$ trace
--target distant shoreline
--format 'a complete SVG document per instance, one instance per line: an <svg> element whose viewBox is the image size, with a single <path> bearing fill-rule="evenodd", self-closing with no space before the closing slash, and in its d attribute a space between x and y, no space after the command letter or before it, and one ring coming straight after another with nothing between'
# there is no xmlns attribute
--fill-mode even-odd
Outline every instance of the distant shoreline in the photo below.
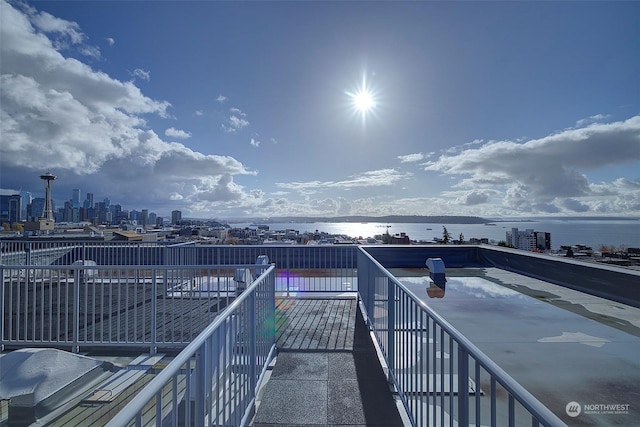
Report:
<svg viewBox="0 0 640 427"><path fill-rule="evenodd" d="M239 218L225 220L229 223L242 223L251 222L257 224L286 223L325 223L329 222L338 223L414 223L445 224L484 224L506 222L515 222L530 223L548 220L559 220L574 221L578 220L595 221L621 220L640 221L640 218L634 217L541 217L509 218L486 218L475 216L421 216L390 215L381 217L371 216L350 216L328 217L281 217L259 218Z"/></svg>

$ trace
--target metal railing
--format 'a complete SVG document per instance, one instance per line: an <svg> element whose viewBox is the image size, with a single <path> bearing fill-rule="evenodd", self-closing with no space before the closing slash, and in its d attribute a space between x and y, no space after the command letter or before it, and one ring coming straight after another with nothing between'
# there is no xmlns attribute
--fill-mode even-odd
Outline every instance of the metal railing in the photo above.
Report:
<svg viewBox="0 0 640 427"><path fill-rule="evenodd" d="M102 266L87 264L75 264L70 266L0 266L0 276L3 280L0 292L0 306L2 310L2 321L0 325L0 343L3 348L27 346L69 348L77 352L81 348L111 347L116 346L133 350L148 350L153 354L159 349L180 349L188 344L214 320L218 313L231 303L240 290L233 274L238 270L250 270L248 274L257 276L269 266L249 264L216 266Z"/></svg>
<svg viewBox="0 0 640 427"><path fill-rule="evenodd" d="M366 317L387 364L389 380L394 384L413 425L420 426L486 425L499 426L531 425L560 426L565 425L562 421L458 331L414 295L367 252L361 249L358 255L358 272L360 287L360 296L366 312Z"/></svg>
<svg viewBox="0 0 640 427"><path fill-rule="evenodd" d="M9 266L64 265L69 266L75 263L94 263L99 266L205 266L235 264L253 264L258 256L265 255L276 265L277 271L276 287L278 291L299 292L344 292L357 290L356 275L356 259L357 247L353 245L217 245L203 245L192 243L173 244L154 242L86 241L58 239L22 239L18 240L0 240L0 265Z"/></svg>
<svg viewBox="0 0 640 427"><path fill-rule="evenodd" d="M367 320L388 366L388 376L395 386L413 425L543 425L556 426L562 422L459 332L405 288L366 249L354 246L240 246L166 245L135 243L75 242L56 247L54 243L43 242L37 247L2 246L0 306L2 310L0 336L2 347L41 346L81 348L110 347L141 349L154 353L160 349L184 349L109 425L139 424L244 425L251 413L260 376L274 349L274 292L333 292L358 291ZM238 297L231 285L234 270L262 268L263 274ZM276 266L256 266L254 262L259 255L267 255ZM8 265L7 260L21 258L32 263ZM138 264L115 264L132 255ZM54 265L35 265L45 261Z"/></svg>
<svg viewBox="0 0 640 427"><path fill-rule="evenodd" d="M247 425L254 412L257 388L275 351L275 295L274 291L275 269L272 265L173 360L112 419L106 425L110 427L117 427L131 425L203 425L232 426Z"/></svg>
<svg viewBox="0 0 640 427"><path fill-rule="evenodd" d="M170 265L163 257L165 247L172 246L153 242L134 242L91 240L61 239L44 238L31 238L27 239L0 239L0 264L5 265L67 265L80 260L90 260L95 262L99 265Z"/></svg>

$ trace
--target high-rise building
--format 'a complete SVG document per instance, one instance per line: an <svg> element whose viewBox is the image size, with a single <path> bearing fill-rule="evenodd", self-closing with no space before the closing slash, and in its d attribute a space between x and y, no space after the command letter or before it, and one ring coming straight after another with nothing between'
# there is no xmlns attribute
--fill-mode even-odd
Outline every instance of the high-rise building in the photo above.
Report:
<svg viewBox="0 0 640 427"><path fill-rule="evenodd" d="M157 216L154 212L150 212L148 216L148 224L152 226L158 225L157 224Z"/></svg>
<svg viewBox="0 0 640 427"><path fill-rule="evenodd" d="M45 198L39 197L33 199L30 205L31 206L28 210L28 221L35 221L42 216L45 208Z"/></svg>
<svg viewBox="0 0 640 427"><path fill-rule="evenodd" d="M28 210L33 200L33 197L31 192L26 192L22 202L22 219L25 220L29 220L29 217Z"/></svg>
<svg viewBox="0 0 640 427"><path fill-rule="evenodd" d="M142 209L140 214L139 217L139 223L144 227L148 225L149 225L149 213L148 209Z"/></svg>
<svg viewBox="0 0 640 427"><path fill-rule="evenodd" d="M72 205L74 209L79 209L81 206L80 202L81 200L81 190L79 189L73 189L72 192Z"/></svg>
<svg viewBox="0 0 640 427"><path fill-rule="evenodd" d="M8 195L0 195L0 220L3 222L8 222L9 212L9 202L10 196Z"/></svg>
<svg viewBox="0 0 640 427"><path fill-rule="evenodd" d="M63 210L62 220L65 222L73 222L74 213L73 204L73 200L69 200L65 202Z"/></svg>
<svg viewBox="0 0 640 427"><path fill-rule="evenodd" d="M171 212L172 224L179 224L182 220L182 212L178 210L175 210Z"/></svg>
<svg viewBox="0 0 640 427"><path fill-rule="evenodd" d="M546 250L551 250L551 237L550 233L544 232L539 232L529 229L522 231L517 228L512 228L512 230L506 232L506 242L515 248L530 251L535 249Z"/></svg>
<svg viewBox="0 0 640 427"><path fill-rule="evenodd" d="M86 195L86 198L84 202L84 206L86 209L90 209L94 207L94 197L93 193L89 193L89 191Z"/></svg>
<svg viewBox="0 0 640 427"><path fill-rule="evenodd" d="M10 196L9 200L8 219L10 224L16 223L22 221L22 198L20 194L15 194Z"/></svg>

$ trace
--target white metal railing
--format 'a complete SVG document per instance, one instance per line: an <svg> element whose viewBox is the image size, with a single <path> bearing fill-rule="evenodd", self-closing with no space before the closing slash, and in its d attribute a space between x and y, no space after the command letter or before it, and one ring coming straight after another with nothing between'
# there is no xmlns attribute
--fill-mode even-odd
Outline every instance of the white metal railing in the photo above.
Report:
<svg viewBox="0 0 640 427"><path fill-rule="evenodd" d="M247 425L255 409L255 402L258 386L275 351L275 295L274 291L275 269L273 265L252 284L220 315L206 328L111 420L106 425L110 427L117 427L131 425L205 425L234 426Z"/></svg>
<svg viewBox="0 0 640 427"><path fill-rule="evenodd" d="M535 425L563 425L559 419L455 329L412 294L364 249L354 246L218 246L77 242L59 247L45 241L37 247L2 247L0 306L3 310L0 337L2 346L43 346L80 348L113 346L149 350L185 348L152 382L109 425L139 424L230 425L245 424L252 410L259 377L274 348L274 292L359 291L365 315L388 366L389 373L413 425ZM255 260L261 254L277 265L257 267L267 271L238 297L231 283L236 269L256 269ZM31 263L10 265L4 261L22 251ZM40 251L39 261L54 258L53 265L35 265L33 252ZM118 263L131 255L137 263Z"/></svg>
<svg viewBox="0 0 640 427"><path fill-rule="evenodd" d="M395 386L413 425L420 426L460 426L477 425L504 426L527 425L564 426L563 422L465 337L412 293L362 248L358 254L358 272L360 287L360 296L366 312L366 317L387 364L389 379Z"/></svg>
<svg viewBox="0 0 640 427"><path fill-rule="evenodd" d="M30 239L0 240L0 264L5 265L66 265L78 260L91 260L100 265L157 265L168 264L162 257L164 247L171 246L150 242L129 242L115 241L37 238L28 238Z"/></svg>
<svg viewBox="0 0 640 427"><path fill-rule="evenodd" d="M251 264L261 255L266 255L272 263L276 264L277 272L276 286L278 291L301 292L344 292L357 290L356 275L356 245L203 245L192 243L171 244L156 242L85 241L62 239L21 239L17 240L0 240L0 266L71 265L75 262L92 262L99 266L205 266L235 264Z"/></svg>
<svg viewBox="0 0 640 427"><path fill-rule="evenodd" d="M0 292L0 305L3 309L0 327L0 343L3 348L10 347L36 346L68 348L78 352L80 348L113 347L147 350L154 354L158 349L182 349L211 323L219 312L231 303L238 293L238 279L233 276L238 271L249 270L249 274L257 276L269 266L252 264L213 266L103 266L76 263L70 266L0 266L0 276L3 280Z"/></svg>

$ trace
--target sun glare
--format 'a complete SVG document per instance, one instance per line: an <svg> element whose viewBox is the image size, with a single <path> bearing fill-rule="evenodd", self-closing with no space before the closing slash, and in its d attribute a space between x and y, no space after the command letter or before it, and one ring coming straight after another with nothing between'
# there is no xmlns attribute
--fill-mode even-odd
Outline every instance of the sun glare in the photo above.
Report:
<svg viewBox="0 0 640 427"><path fill-rule="evenodd" d="M373 99L372 94L368 92L364 87L362 90L357 93L353 96L353 104L357 110L364 113L370 110L374 107L375 103Z"/></svg>
<svg viewBox="0 0 640 427"><path fill-rule="evenodd" d="M353 92L347 92L350 98L352 109L353 107L354 112L361 114L364 121L366 115L373 113L376 107L376 101L375 92L373 91L367 86L365 77L363 78L362 83L359 89Z"/></svg>

